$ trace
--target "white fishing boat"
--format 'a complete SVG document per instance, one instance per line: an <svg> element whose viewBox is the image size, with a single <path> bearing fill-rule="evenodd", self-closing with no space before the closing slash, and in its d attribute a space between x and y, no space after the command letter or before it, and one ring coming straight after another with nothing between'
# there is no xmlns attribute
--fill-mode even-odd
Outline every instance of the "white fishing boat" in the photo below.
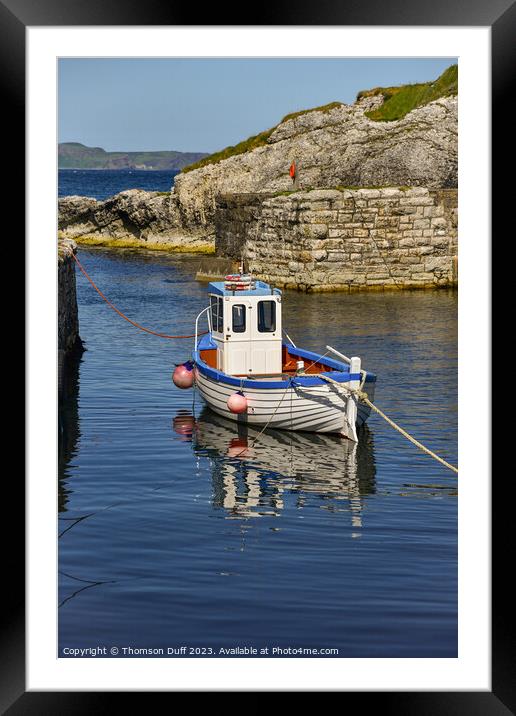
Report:
<svg viewBox="0 0 516 716"><path fill-rule="evenodd" d="M288 430L338 434L357 443L357 428L367 420L371 409L358 399L353 391L364 390L373 401L376 376L363 370L360 357L347 357L329 346L323 355L297 347L289 338L283 340L281 291L249 275L228 275L224 281L210 282L208 291L210 303L196 318L195 339L192 361L177 367L174 373L174 383L180 387L190 387L194 381L202 397L215 413L239 422ZM207 319L208 331L200 335L199 322L204 315Z"/></svg>

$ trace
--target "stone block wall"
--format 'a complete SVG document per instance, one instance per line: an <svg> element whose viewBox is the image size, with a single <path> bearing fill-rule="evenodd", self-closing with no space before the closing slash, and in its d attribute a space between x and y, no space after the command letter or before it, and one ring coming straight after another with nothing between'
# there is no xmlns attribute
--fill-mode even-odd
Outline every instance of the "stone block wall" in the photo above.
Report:
<svg viewBox="0 0 516 716"><path fill-rule="evenodd" d="M76 289L75 264L73 256L76 250L76 242L66 239L58 241L58 380L59 396L61 397L62 388L68 359L72 356L79 354L84 349L79 334L79 325Z"/></svg>
<svg viewBox="0 0 516 716"><path fill-rule="evenodd" d="M75 263L72 257L76 250L76 244L70 240L61 240L58 244L58 348L66 353L72 351L76 346L79 336L79 324L76 292Z"/></svg>
<svg viewBox="0 0 516 716"><path fill-rule="evenodd" d="M441 287L457 285L457 189L393 188L323 189L276 195L266 194L225 195L218 198L215 215L216 241L217 254L237 259L243 256L247 268L257 276L282 287L318 291Z"/></svg>

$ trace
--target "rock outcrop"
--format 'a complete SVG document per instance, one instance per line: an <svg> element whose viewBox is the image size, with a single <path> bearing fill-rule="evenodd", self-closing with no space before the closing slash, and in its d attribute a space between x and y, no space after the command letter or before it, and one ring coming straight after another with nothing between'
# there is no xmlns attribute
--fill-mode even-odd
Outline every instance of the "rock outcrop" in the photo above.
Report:
<svg viewBox="0 0 516 716"><path fill-rule="evenodd" d="M89 197L75 196L64 197L59 200L59 211L58 226L61 237L75 239L81 244L101 246L138 247L178 251L209 253L214 251L214 237L204 229L199 229L193 225L185 226L176 196L169 192L149 192L136 189L132 189L120 193L104 201L98 201Z"/></svg>

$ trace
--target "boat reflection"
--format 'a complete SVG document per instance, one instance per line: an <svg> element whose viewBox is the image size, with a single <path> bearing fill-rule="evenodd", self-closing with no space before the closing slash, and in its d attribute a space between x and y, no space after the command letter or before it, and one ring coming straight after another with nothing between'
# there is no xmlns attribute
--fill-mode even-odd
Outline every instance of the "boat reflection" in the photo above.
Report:
<svg viewBox="0 0 516 716"><path fill-rule="evenodd" d="M337 512L350 512L352 526L362 528L363 497L375 492L375 466L372 434L366 424L360 430L358 444L332 435L274 430L269 429L262 433L256 428L224 419L205 408L198 419L184 411L179 412L174 420L174 430L185 440L191 442L196 455L206 457L211 461L214 507L226 510L228 518L247 518L268 515L279 516L283 510L294 507L299 509L310 505Z"/></svg>

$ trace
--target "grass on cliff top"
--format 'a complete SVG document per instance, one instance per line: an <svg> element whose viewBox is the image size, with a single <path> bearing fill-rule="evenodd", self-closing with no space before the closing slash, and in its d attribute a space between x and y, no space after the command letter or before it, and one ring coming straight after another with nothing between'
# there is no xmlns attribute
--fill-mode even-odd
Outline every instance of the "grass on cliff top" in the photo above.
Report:
<svg viewBox="0 0 516 716"><path fill-rule="evenodd" d="M343 103L335 101L325 105L313 108L306 109L291 113L284 116L278 126L290 120L309 113L317 111L327 115L330 111L343 105Z"/></svg>
<svg viewBox="0 0 516 716"><path fill-rule="evenodd" d="M458 65L452 65L446 70L433 82L392 87L379 87L357 93L357 100L362 98L380 95L384 95L384 102L378 109L365 113L368 118L378 121L391 121L400 119L413 109L426 104L438 98L458 94ZM266 145L271 134L282 124L290 120L312 112L318 112L327 113L336 108L342 106L343 102L332 102L328 104L287 114L278 124L270 129L253 136L233 146L227 147L183 168L181 173L186 173L209 165L218 163L233 156L249 152L259 147Z"/></svg>
<svg viewBox="0 0 516 716"><path fill-rule="evenodd" d="M446 69L436 81L388 88L380 87L358 93L357 100L367 97L383 95L384 101L382 105L376 109L366 113L367 118L377 121L394 121L402 118L415 108L425 105L439 98L458 94L458 66L455 64Z"/></svg>
<svg viewBox="0 0 516 716"><path fill-rule="evenodd" d="M270 129L250 137L234 146L229 146L204 158L201 160L185 167L181 171L185 173L211 164L215 164L228 158L237 155L250 151L266 144L268 138L272 133L276 127Z"/></svg>
<svg viewBox="0 0 516 716"><path fill-rule="evenodd" d="M271 135L279 126L287 121L308 113L317 111L327 113L333 109L342 105L342 102L334 102L318 107L302 110L288 114L275 126L270 129L250 137L236 145L227 147L183 168L182 174L211 164L215 164L228 158L234 156L251 151L259 147L267 144L267 140Z"/></svg>

